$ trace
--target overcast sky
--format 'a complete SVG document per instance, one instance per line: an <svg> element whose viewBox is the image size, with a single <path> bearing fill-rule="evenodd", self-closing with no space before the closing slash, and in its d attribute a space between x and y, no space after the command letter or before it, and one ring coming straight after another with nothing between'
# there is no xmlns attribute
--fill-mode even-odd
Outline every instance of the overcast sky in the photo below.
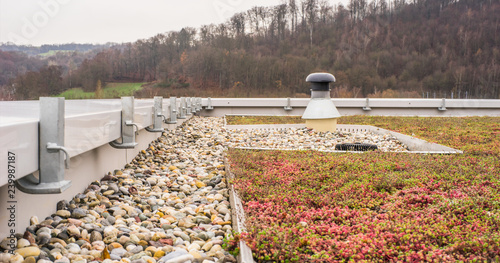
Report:
<svg viewBox="0 0 500 263"><path fill-rule="evenodd" d="M132 42L138 39L148 38L157 34L179 29L188 26L197 28L201 25L224 22L235 13L247 10L254 6L268 6L280 4L284 0L139 0L0 0L0 43L11 42L18 44L40 45L45 44L80 43ZM346 0L327 0L333 5L346 2Z"/></svg>

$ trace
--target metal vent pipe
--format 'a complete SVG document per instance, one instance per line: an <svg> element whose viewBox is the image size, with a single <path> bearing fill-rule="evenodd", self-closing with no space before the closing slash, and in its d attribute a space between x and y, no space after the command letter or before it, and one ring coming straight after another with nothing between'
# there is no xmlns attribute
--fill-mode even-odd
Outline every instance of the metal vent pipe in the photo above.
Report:
<svg viewBox="0 0 500 263"><path fill-rule="evenodd" d="M335 82L335 78L332 74L326 73L312 73L306 79L306 81L311 83L311 98L303 115L302 118L306 120L306 127L322 132L330 131L331 132L336 132L337 120L341 116L330 97L330 83Z"/></svg>

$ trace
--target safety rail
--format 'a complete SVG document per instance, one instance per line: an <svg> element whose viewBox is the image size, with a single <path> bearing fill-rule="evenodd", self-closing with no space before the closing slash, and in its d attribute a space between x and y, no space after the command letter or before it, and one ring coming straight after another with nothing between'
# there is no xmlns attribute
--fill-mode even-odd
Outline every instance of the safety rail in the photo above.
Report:
<svg viewBox="0 0 500 263"><path fill-rule="evenodd" d="M0 102L0 143L1 147L0 158L7 160L9 151L23 158L18 158L16 166L17 180L22 182L23 177L40 171L38 178L33 176L17 186L23 191L31 193L60 193L66 188L37 191L37 187L43 189L41 185L44 179L53 175L55 171L49 170L45 176L41 168L48 163L50 167L57 166L65 159L62 153L66 155L67 160L109 143L116 148L133 148L135 144L135 136L141 130L145 129L150 132L163 132L163 124L168 125L176 124L181 105L180 100L175 98L165 99L158 97L151 99L135 99L131 97L125 97L120 100L64 100L64 98L42 98L38 101L8 101ZM0 187L10 183L4 171L8 171L7 162L1 162ZM64 167L58 173L57 180L63 181ZM186 116L191 116L193 112L185 112ZM53 177L50 183L57 183Z"/></svg>
<svg viewBox="0 0 500 263"><path fill-rule="evenodd" d="M500 100L482 100L460 99L406 99L396 98L392 99L366 98L333 98L332 100L341 115L373 115L396 116L500 116ZM203 100L203 106L213 108L210 111L206 110L202 112L202 116L223 116L228 114L249 115L302 115L309 102L310 98L213 98Z"/></svg>

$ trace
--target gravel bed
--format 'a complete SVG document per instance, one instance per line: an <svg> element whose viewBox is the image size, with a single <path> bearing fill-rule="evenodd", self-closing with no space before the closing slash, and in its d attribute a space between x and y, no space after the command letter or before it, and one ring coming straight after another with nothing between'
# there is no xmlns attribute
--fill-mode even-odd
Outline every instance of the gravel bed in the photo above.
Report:
<svg viewBox="0 0 500 263"><path fill-rule="evenodd" d="M231 218L228 190L226 186L223 159L225 139L222 129L222 119L195 117L176 129L164 133L162 137L153 142L123 169L117 170L90 184L84 192L76 195L71 201L59 201L54 214L42 221L35 217L31 217L31 224L24 233L18 234L16 254L0 253L0 262L36 262L40 263L53 262L83 263L90 262L158 263L190 262L236 262L235 258L222 249L223 239L232 235ZM4 239L0 245L2 249L8 248L9 239Z"/></svg>
<svg viewBox="0 0 500 263"><path fill-rule="evenodd" d="M228 145L232 147L272 149L307 150L330 151L335 150L335 145L339 144L348 143L376 144L380 151L389 152L403 152L408 151L407 147L400 142L397 138L389 134L382 135L378 135L371 132L358 132L354 133L348 132L318 132L305 128L289 128L285 129L234 129L228 130L229 138Z"/></svg>

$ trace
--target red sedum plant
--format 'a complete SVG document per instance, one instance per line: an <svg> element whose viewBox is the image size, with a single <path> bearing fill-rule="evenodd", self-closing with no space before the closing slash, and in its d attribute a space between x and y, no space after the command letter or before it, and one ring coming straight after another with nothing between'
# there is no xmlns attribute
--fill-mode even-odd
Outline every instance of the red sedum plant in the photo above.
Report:
<svg viewBox="0 0 500 263"><path fill-rule="evenodd" d="M229 150L229 158L235 178L233 182L243 201L246 214L247 232L244 236L258 262L343 262L347 260L388 262L403 261L413 262L428 261L500 261L500 161L498 149L492 150L485 147L497 143L486 139L479 141L474 139L488 133L487 129L495 129L499 125L499 118L478 118L481 122L469 125L463 120L455 121L455 127L465 126L470 128L449 130L447 136L460 138L462 145L439 142L440 131L454 118L427 118L428 132L422 133L412 132L418 137L442 143L465 151L464 155L420 155L416 154L371 152L362 154L342 153L324 153L308 151L267 151ZM392 126L387 128L405 133L412 129L421 129L420 118L394 118ZM375 125L381 127L377 118L386 121L388 117L354 117L351 123ZM472 152L474 142L479 142L479 147Z"/></svg>

